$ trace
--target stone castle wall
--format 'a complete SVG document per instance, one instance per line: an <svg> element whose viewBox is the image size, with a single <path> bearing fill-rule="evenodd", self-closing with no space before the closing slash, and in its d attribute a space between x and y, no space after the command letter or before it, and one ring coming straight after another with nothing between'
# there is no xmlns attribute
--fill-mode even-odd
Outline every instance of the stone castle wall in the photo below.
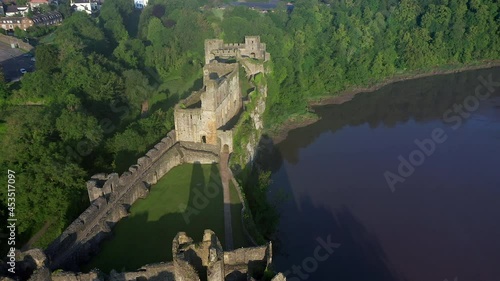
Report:
<svg viewBox="0 0 500 281"><path fill-rule="evenodd" d="M202 136L207 134L203 133L202 112L201 108L189 109L175 108L175 125L178 139L183 140L190 140L194 142L202 142Z"/></svg>
<svg viewBox="0 0 500 281"><path fill-rule="evenodd" d="M31 250L21 254L24 260L30 261L35 260L36 262L30 262L29 266L33 271L29 281L135 281L194 281L198 280L217 281L239 281L256 280L251 277L253 273L262 274L262 270L270 265L272 252L270 243L264 246L249 248L242 248L237 250L225 252L218 238L212 230L205 230L202 241L197 243L183 232L178 233L172 242L173 261L146 265L132 272L119 272L113 271L108 275L97 270L86 273L80 273L64 271L50 272L47 267L46 258L40 250ZM273 281L286 281L282 275L278 275Z"/></svg>
<svg viewBox="0 0 500 281"><path fill-rule="evenodd" d="M106 175L102 174L95 175L87 183L91 205L45 250L51 261L50 269L77 269L79 263L86 261L98 251L100 242L111 234L111 229L118 221L127 216L129 208L137 199L146 197L151 186L156 184L158 180L174 167L183 163L192 163L196 162L207 164L219 161L218 150L216 146L205 144L185 144L177 141L175 131L171 131L155 147L148 151L145 156L138 159L137 164L131 166L128 171L119 176L115 174Z"/></svg>
<svg viewBox="0 0 500 281"><path fill-rule="evenodd" d="M205 55L206 65L217 58L238 58L238 59L246 57L263 60L265 61L270 60L270 54L266 50L266 44L260 42L260 36L245 36L245 44L239 43L224 44L223 40L217 39L211 39L205 41Z"/></svg>
<svg viewBox="0 0 500 281"><path fill-rule="evenodd" d="M217 131L231 120L242 109L242 102L239 78L239 63L228 64L212 62L204 67L204 89L198 92L196 92L176 106L174 114L178 140L187 142L204 143L221 146L221 142Z"/></svg>
<svg viewBox="0 0 500 281"><path fill-rule="evenodd" d="M222 64L211 60L204 70L204 88L189 97L183 106L177 105L175 109L176 131L172 131L125 172L121 176L115 173L94 175L87 183L91 205L45 250L50 260L48 267L52 270L60 268L74 270L78 270L78 264L86 261L98 252L100 242L111 234L112 227L122 218L128 216L128 210L137 199L146 197L151 187L172 168L183 163L198 163L207 164L219 161L219 152L233 152L233 131L222 128L242 108L242 102L239 81L239 64ZM252 273L253 269L269 265L271 261L271 244L260 247L240 249L223 253L213 247L208 247L204 252L194 251L198 256L203 256L206 263L210 265L207 271L207 280L241 280L234 273ZM189 255L179 258L174 254L174 262L145 266L137 272L121 273L112 273L109 280L199 280L190 278L197 274L190 261ZM225 44L220 40L207 40L206 45L215 44L208 49L211 55L216 54L215 47L229 51L236 49L236 56L246 69L248 76L264 71L264 66L241 56L258 56L265 60L270 57L265 51L265 46L258 37L245 37L245 44ZM256 148L253 141L262 129L261 115L265 107L266 87L258 87L262 97L251 111L251 117L255 127L249 144L236 144L246 146L249 159L256 153L248 147ZM84 274L62 273L53 275L53 280L96 280L94 273ZM211 245L221 244L216 242Z"/></svg>

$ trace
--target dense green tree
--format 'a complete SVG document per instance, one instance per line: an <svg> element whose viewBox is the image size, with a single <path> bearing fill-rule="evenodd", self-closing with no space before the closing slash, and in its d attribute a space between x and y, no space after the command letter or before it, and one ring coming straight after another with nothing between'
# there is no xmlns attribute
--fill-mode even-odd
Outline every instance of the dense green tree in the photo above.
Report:
<svg viewBox="0 0 500 281"><path fill-rule="evenodd" d="M36 63L35 63L37 70L43 71L49 73L55 70L59 67L59 51L56 45L48 44L44 45L41 45L36 48L35 56L36 58Z"/></svg>
<svg viewBox="0 0 500 281"><path fill-rule="evenodd" d="M88 140L91 145L97 146L103 137L103 132L99 125L97 120L93 116L89 116L81 112L67 110L63 110L62 114L57 118L55 124L59 134L63 142L76 142L84 140Z"/></svg>
<svg viewBox="0 0 500 281"><path fill-rule="evenodd" d="M119 41L119 44L113 53L115 57L119 59L125 66L132 68L138 68L144 66L144 62L145 54L144 45L142 41L138 39L130 39L126 40Z"/></svg>
<svg viewBox="0 0 500 281"><path fill-rule="evenodd" d="M10 94L4 76L2 67L0 67L0 101L4 101L7 99ZM0 105L1 107L1 103Z"/></svg>
<svg viewBox="0 0 500 281"><path fill-rule="evenodd" d="M146 113L149 109L149 99L152 97L156 90L151 86L147 77L137 70L128 70L124 72L125 84L126 91L125 92L127 98L130 104L141 109L141 113Z"/></svg>

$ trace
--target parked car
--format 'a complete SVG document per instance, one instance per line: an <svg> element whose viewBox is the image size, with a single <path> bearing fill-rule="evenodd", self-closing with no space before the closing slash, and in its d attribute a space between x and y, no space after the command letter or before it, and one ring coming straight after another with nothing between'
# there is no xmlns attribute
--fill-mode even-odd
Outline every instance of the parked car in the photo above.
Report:
<svg viewBox="0 0 500 281"><path fill-rule="evenodd" d="M32 56L31 61L35 62L36 60L34 56L33 58Z"/></svg>
<svg viewBox="0 0 500 281"><path fill-rule="evenodd" d="M23 68L22 69L21 67L20 72L23 74L27 73L27 70Z"/></svg>

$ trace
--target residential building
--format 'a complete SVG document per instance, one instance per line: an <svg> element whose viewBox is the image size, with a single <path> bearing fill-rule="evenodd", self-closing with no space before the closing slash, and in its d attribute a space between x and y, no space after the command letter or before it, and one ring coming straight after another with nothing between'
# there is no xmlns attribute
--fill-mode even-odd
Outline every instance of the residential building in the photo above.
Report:
<svg viewBox="0 0 500 281"><path fill-rule="evenodd" d="M47 26L56 25L62 22L63 19L62 14L56 11L51 12L34 16L32 18L24 17L0 17L0 28L13 31L16 27L25 30L33 26Z"/></svg>
<svg viewBox="0 0 500 281"><path fill-rule="evenodd" d="M29 3L29 5L31 8L32 9L41 5L48 5L50 4L49 0L30 0Z"/></svg>
<svg viewBox="0 0 500 281"><path fill-rule="evenodd" d="M88 13L86 14L91 14L99 9L100 9L100 3L95 0L71 0L71 7L76 11L80 11Z"/></svg>
<svg viewBox="0 0 500 281"><path fill-rule="evenodd" d="M5 11L5 15L8 17L20 16L22 17L26 16L29 11L28 7L26 6L7 5Z"/></svg>
<svg viewBox="0 0 500 281"><path fill-rule="evenodd" d="M140 9L142 9L148 5L148 0L134 0L134 2L135 8Z"/></svg>
<svg viewBox="0 0 500 281"><path fill-rule="evenodd" d="M72 10L85 12L91 15L92 11L91 0L71 0L71 7L74 9Z"/></svg>
<svg viewBox="0 0 500 281"><path fill-rule="evenodd" d="M62 22L63 18L61 13L57 11L54 11L34 16L31 18L35 26L46 26L57 25Z"/></svg>
<svg viewBox="0 0 500 281"><path fill-rule="evenodd" d="M25 30L30 27L33 26L33 21L30 19L26 17L4 17L0 18L0 27L5 30L14 30L16 27Z"/></svg>

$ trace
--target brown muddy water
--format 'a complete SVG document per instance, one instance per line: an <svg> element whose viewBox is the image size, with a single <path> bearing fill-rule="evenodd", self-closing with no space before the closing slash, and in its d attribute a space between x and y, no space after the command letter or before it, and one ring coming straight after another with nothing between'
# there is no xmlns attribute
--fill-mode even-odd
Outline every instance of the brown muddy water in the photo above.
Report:
<svg viewBox="0 0 500 281"><path fill-rule="evenodd" d="M394 83L374 92L358 94L351 102L315 108L322 119L314 124L291 131L286 139L274 147L280 156L275 157L269 198L273 200L285 194L287 199L277 204L281 215L274 259L275 270L288 273L288 280L341 281L500 281L500 67Z"/></svg>

